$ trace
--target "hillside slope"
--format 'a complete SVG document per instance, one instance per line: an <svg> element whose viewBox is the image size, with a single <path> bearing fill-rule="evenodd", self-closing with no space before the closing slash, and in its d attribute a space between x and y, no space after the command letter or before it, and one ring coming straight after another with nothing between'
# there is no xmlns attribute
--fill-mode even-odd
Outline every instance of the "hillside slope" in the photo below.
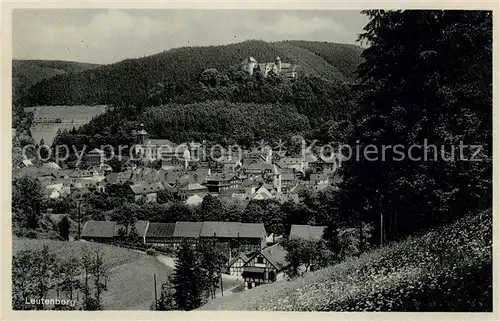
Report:
<svg viewBox="0 0 500 321"><path fill-rule="evenodd" d="M82 71L95 68L100 66L96 64L67 61L47 60L12 60L12 76L13 94L16 95L27 90L28 88L44 79L51 78L58 75L63 75L81 72Z"/></svg>
<svg viewBox="0 0 500 321"><path fill-rule="evenodd" d="M310 50L303 43L299 46L291 42L268 43L263 41L252 40L228 45L200 47L186 47L174 49L143 58L131 59L74 74L61 74L34 85L20 101L23 106L46 105L103 104L112 104L118 101L123 102L138 103L147 98L149 91L159 82L197 82L202 71L208 68L216 68L220 70L226 70L233 66L238 66L241 61L250 55L261 62L274 61L276 56L280 56L283 62L291 62L299 64L301 72L318 75L340 83L353 79L352 75L360 60L360 51L355 47L329 43L324 46L320 43L314 45L315 51L323 53L338 47L337 52L341 52L332 59L326 55L318 55Z"/></svg>
<svg viewBox="0 0 500 321"><path fill-rule="evenodd" d="M155 257L115 246L90 242L65 242L52 240L32 239L23 239L13 238L13 252L14 254L20 250L28 248L41 249L45 244L49 247L51 251L55 253L58 258L64 259L81 256L83 247L91 251L100 250L104 253L104 259L110 270L110 278L107 284L108 289L102 295L104 310L150 310L150 306L154 301L154 297L155 293L153 279L155 273L157 280L157 293L161 292L161 284L166 281L169 274L174 270L159 261ZM57 292L53 289L49 291L48 297L57 297ZM60 293L59 297L64 298L66 294Z"/></svg>
<svg viewBox="0 0 500 321"><path fill-rule="evenodd" d="M205 310L268 310L291 311L482 311L492 311L492 213L488 211L475 216L465 218L450 225L418 237L412 237L402 242L367 253L358 258L351 259L332 267L317 271L293 281L284 281L257 287L225 298L213 300L200 309Z"/></svg>

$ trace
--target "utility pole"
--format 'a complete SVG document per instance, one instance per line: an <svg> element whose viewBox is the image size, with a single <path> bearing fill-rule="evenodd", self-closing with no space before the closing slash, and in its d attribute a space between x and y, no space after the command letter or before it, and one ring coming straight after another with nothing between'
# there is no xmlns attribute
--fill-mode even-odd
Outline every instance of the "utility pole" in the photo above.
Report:
<svg viewBox="0 0 500 321"><path fill-rule="evenodd" d="M154 285L155 301L155 309L158 310L157 294L156 278L156 274L154 274Z"/></svg>
<svg viewBox="0 0 500 321"><path fill-rule="evenodd" d="M81 237L81 219L80 206L81 200L79 199L77 200L78 204L77 202L78 219L78 238L80 241Z"/></svg>
<svg viewBox="0 0 500 321"><path fill-rule="evenodd" d="M383 244L384 231L383 218L383 214L381 211L380 216L380 246L384 245Z"/></svg>
<svg viewBox="0 0 500 321"><path fill-rule="evenodd" d="M221 292L221 297L223 297L223 287L222 272L220 275Z"/></svg>

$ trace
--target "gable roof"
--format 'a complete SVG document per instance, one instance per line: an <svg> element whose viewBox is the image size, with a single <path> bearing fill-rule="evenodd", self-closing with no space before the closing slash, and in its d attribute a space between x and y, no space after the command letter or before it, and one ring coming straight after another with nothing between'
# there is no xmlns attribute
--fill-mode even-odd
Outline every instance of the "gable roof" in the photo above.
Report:
<svg viewBox="0 0 500 321"><path fill-rule="evenodd" d="M287 252L280 243L275 244L269 247L265 248L255 255L261 254L265 258L269 261L270 265L271 264L279 271L289 265L289 264L286 259L286 256Z"/></svg>
<svg viewBox="0 0 500 321"><path fill-rule="evenodd" d="M290 236L289 234L289 239L321 239L325 230L326 226L320 226L300 225L291 225Z"/></svg>
<svg viewBox="0 0 500 321"><path fill-rule="evenodd" d="M146 237L160 237L169 238L173 236L174 231L176 223L150 223L146 233Z"/></svg>
<svg viewBox="0 0 500 321"><path fill-rule="evenodd" d="M208 177L207 177L206 181L212 181L227 182L232 180L236 178L237 180L238 178L236 175L228 173L229 174L223 173L225 174L217 173L219 174L214 174Z"/></svg>
<svg viewBox="0 0 500 321"><path fill-rule="evenodd" d="M266 231L263 223L240 223L239 231L240 235L240 237L247 238L262 238L266 236Z"/></svg>
<svg viewBox="0 0 500 321"><path fill-rule="evenodd" d="M205 221L202 228L200 233L200 237L213 237L228 238L262 238L266 236L266 232L263 223L252 223L230 222L209 221Z"/></svg>
<svg viewBox="0 0 500 321"><path fill-rule="evenodd" d="M134 194L139 195L144 194L155 193L164 189L164 188L163 184L159 182L154 183L140 182L142 183L135 184L130 186Z"/></svg>
<svg viewBox="0 0 500 321"><path fill-rule="evenodd" d="M175 223L175 229L174 227L173 237L197 238L200 236L200 232L202 228L203 222L193 222L181 221Z"/></svg>
<svg viewBox="0 0 500 321"><path fill-rule="evenodd" d="M85 223L82 231L81 236L86 237L113 238L115 234L116 222L106 221L98 221L90 220Z"/></svg>
<svg viewBox="0 0 500 321"><path fill-rule="evenodd" d="M176 145L172 142L167 139L148 139L146 142L146 147L149 143L152 147L158 147L165 146L176 147Z"/></svg>
<svg viewBox="0 0 500 321"><path fill-rule="evenodd" d="M240 259L242 259L244 263L248 262L249 258L247 255L241 252L240 251L239 255L231 259L231 260L228 265L228 267L231 267L234 263Z"/></svg>
<svg viewBox="0 0 500 321"><path fill-rule="evenodd" d="M238 237L239 233L239 222L228 222L208 221L204 221L200 234L200 237Z"/></svg>

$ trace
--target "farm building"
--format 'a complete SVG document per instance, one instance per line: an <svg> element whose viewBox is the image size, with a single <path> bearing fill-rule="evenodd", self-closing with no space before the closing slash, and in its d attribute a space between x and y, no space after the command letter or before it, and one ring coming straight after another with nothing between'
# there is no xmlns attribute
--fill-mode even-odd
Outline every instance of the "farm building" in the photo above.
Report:
<svg viewBox="0 0 500 321"><path fill-rule="evenodd" d="M245 289L250 289L256 286L277 281L284 278L284 272L287 267L288 269L289 264L286 259L286 251L280 244L276 244L259 251L261 252L254 253L244 265L242 275L245 282Z"/></svg>
<svg viewBox="0 0 500 321"><path fill-rule="evenodd" d="M115 235L116 226L116 222L106 221L98 221L89 220L85 224L81 233L81 238L85 240L105 243L109 243L113 242Z"/></svg>
<svg viewBox="0 0 500 321"><path fill-rule="evenodd" d="M173 238L173 245L176 249L181 244L184 239L191 243L196 244L198 241L200 234L202 228L203 222L192 222L182 221L177 223L176 221L174 231L172 236Z"/></svg>
<svg viewBox="0 0 500 321"><path fill-rule="evenodd" d="M289 239L295 239L314 240L318 240L322 238L326 226L320 226L300 225L292 225L291 228L290 232Z"/></svg>
<svg viewBox="0 0 500 321"><path fill-rule="evenodd" d="M176 223L158 223L150 222L145 237L145 244L168 245L172 245L173 241L173 235Z"/></svg>
<svg viewBox="0 0 500 321"><path fill-rule="evenodd" d="M203 224L200 234L200 238L206 238L215 239L220 243L226 243L232 247L230 243L234 243L234 246L238 246L240 252L246 252L257 251L263 248L266 243L266 232L263 224L261 223L224 222L206 221Z"/></svg>

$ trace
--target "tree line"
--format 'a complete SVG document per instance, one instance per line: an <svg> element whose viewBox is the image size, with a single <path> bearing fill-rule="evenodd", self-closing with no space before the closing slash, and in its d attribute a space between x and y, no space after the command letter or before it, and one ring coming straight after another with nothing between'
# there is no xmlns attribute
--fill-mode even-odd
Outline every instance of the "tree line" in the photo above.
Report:
<svg viewBox="0 0 500 321"><path fill-rule="evenodd" d="M45 244L41 249L31 248L21 250L13 254L12 270L13 292L12 301L14 310L48 309L65 310L102 310L102 293L107 290L107 285L110 275L109 269L100 250L91 251L86 248L82 249L81 255L61 259ZM55 291L58 295L53 297L63 298L63 293L66 301L73 301L72 304L57 304L53 306L46 305L38 299L47 298L48 291ZM36 299L36 304L26 304L32 299Z"/></svg>

